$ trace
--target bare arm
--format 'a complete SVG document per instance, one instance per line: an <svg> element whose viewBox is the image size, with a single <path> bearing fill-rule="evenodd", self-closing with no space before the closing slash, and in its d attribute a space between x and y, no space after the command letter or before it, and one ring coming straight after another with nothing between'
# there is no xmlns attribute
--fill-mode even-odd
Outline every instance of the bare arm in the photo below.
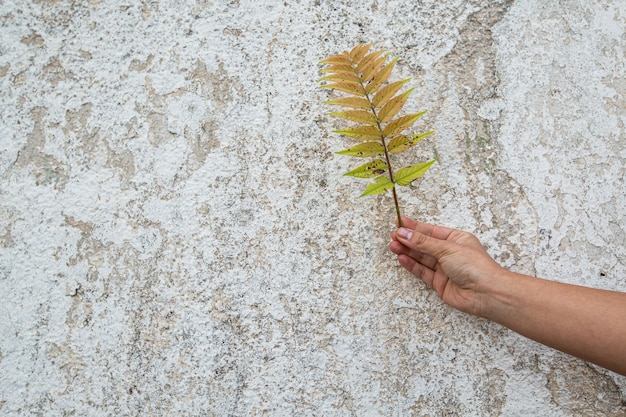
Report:
<svg viewBox="0 0 626 417"><path fill-rule="evenodd" d="M401 265L432 287L446 303L463 311L492 320L538 342L599 365L626 376L626 293L601 290L555 282L510 272L499 266L486 252L476 237L468 233L418 222L406 218L402 220L406 227L393 233L390 248L396 254Z"/></svg>

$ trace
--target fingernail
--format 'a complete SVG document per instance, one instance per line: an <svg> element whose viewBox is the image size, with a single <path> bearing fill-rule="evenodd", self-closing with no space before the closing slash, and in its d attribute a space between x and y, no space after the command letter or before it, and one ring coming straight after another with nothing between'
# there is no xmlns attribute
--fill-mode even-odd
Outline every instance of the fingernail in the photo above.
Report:
<svg viewBox="0 0 626 417"><path fill-rule="evenodd" d="M397 233L399 237L406 240L410 240L413 234L413 232L409 229L402 227L398 229Z"/></svg>

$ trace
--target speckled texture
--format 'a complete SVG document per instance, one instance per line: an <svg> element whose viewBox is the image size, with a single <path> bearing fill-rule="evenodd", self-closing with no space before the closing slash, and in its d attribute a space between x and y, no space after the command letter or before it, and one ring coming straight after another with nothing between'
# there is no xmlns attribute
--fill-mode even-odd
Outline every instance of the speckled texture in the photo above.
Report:
<svg viewBox="0 0 626 417"><path fill-rule="evenodd" d="M618 1L423 1L245 1L0 1L0 414L8 416L78 415L299 416L625 416L626 382L621 377L531 342L495 324L451 310L398 265L386 247L395 216L388 196L356 200L364 184L342 176L350 161L334 154L346 142L329 131L336 127L322 102L329 92L317 89L317 61L326 56L368 41L401 57L396 77L411 77L417 92L406 106L411 110L430 109L419 127L437 130L413 153L415 159L438 156L439 161L421 182L399 194L406 214L475 232L499 262L517 271L602 288L626 290L625 202L626 4Z"/></svg>

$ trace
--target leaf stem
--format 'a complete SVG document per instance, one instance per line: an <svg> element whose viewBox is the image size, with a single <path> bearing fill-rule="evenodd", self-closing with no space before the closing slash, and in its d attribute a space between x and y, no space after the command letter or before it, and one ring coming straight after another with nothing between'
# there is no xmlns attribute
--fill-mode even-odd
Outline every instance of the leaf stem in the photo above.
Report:
<svg viewBox="0 0 626 417"><path fill-rule="evenodd" d="M376 120L377 127L380 132L380 140L383 146L384 151L384 155L386 160L388 170L389 178L392 184L392 193L397 217L398 221L398 227L402 227L402 220L395 184L393 172L386 141L386 138L383 133L384 131L381 125L381 122L376 111L376 108L366 88L360 74L359 78L361 86L362 87L366 97L370 104L370 108Z"/></svg>

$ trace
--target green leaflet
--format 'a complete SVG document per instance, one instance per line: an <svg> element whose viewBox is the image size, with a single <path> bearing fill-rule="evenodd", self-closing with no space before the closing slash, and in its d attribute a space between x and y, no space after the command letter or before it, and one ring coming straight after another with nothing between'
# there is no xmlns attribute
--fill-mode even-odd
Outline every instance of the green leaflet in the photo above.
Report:
<svg viewBox="0 0 626 417"><path fill-rule="evenodd" d="M388 167L386 163L381 159L376 159L376 160L369 162L358 167L344 174L344 176L352 176L360 178L370 178L375 176L380 175L387 171Z"/></svg>
<svg viewBox="0 0 626 417"><path fill-rule="evenodd" d="M348 149L336 152L338 154L359 157L382 156L384 155L384 149L383 145L379 142L364 142L351 147Z"/></svg>
<svg viewBox="0 0 626 417"><path fill-rule="evenodd" d="M416 179L417 179L424 175L424 174L436 160L434 159L427 162L417 164L407 167L401 169L396 172L394 178L396 184L403 186L407 186Z"/></svg>
<svg viewBox="0 0 626 417"><path fill-rule="evenodd" d="M414 146L420 142L424 138L435 132L430 131L421 134L417 134L413 135L411 139L406 135L400 135L394 138L388 145L388 151L392 154L398 154Z"/></svg>
<svg viewBox="0 0 626 417"><path fill-rule="evenodd" d="M380 194L384 194L388 189L393 189L394 185L391 182L387 176L382 176L382 175L375 178L375 182L369 184L364 192L360 197L363 197L369 195Z"/></svg>

